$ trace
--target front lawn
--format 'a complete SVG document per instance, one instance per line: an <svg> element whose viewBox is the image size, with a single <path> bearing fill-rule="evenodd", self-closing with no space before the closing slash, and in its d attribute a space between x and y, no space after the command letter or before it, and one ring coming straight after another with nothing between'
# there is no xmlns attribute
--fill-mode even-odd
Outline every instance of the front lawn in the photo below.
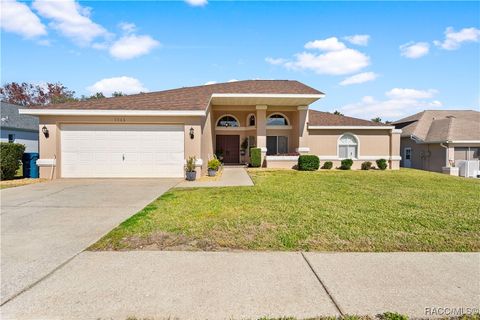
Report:
<svg viewBox="0 0 480 320"><path fill-rule="evenodd" d="M403 169L399 171L328 171L304 172L285 170L272 171L258 170L249 171L255 183L254 187L203 188L195 189L173 189L168 192L113 230L89 249L96 250L160 249L181 250L226 250L233 249L256 250L367 251L480 251L480 181L415 170Z"/></svg>

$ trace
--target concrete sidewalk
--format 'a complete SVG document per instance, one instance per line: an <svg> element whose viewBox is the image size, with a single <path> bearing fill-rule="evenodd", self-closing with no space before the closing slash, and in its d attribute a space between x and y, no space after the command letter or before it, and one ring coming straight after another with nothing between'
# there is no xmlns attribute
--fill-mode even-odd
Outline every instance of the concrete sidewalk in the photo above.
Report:
<svg viewBox="0 0 480 320"><path fill-rule="evenodd" d="M214 181L184 181L180 183L175 187L180 188L185 188L208 187L219 187L242 186L252 186L254 185L252 181L245 168L241 167L227 167L229 166L223 168L223 172L221 176L218 180Z"/></svg>
<svg viewBox="0 0 480 320"><path fill-rule="evenodd" d="M127 252L84 252L43 281L4 305L1 310L2 319L98 319L125 319L129 317L160 319L168 318L191 319L254 319L264 316L276 317L291 316L302 318L326 315L352 314L373 315L387 311L395 311L415 317L428 317L424 308L440 307L461 308L478 308L480 303L480 253L306 253L268 252L187 252L131 251Z"/></svg>

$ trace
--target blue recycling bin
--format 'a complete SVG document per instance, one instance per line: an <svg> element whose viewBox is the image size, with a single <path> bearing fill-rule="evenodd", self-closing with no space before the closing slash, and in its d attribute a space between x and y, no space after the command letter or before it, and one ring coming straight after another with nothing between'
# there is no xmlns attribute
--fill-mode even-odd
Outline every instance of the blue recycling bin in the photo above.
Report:
<svg viewBox="0 0 480 320"><path fill-rule="evenodd" d="M36 163L36 162L39 158L39 154L37 153L24 153L23 158L22 156L23 170L23 177L26 178L38 178L39 176L39 169Z"/></svg>

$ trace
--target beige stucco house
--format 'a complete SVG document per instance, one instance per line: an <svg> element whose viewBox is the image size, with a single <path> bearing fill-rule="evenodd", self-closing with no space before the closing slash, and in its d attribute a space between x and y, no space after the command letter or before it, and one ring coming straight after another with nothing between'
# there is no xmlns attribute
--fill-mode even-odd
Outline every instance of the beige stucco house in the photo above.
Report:
<svg viewBox="0 0 480 320"><path fill-rule="evenodd" d="M319 156L322 162L330 160L338 167L342 158L354 158L354 170L364 161L374 161L381 158L388 159L391 170L399 168L400 132L395 127L359 119L311 110L308 106L325 95L321 92L297 81L279 80L248 80L235 82L191 87L119 97L34 107L22 110L21 113L39 116L40 140L40 174L42 178L81 177L183 177L185 159L194 155L197 159L198 171L205 173L208 161L216 154L221 155L225 163L244 163L249 160L248 149L253 146L261 148L264 166L290 168L295 165L299 154L314 154Z"/></svg>
<svg viewBox="0 0 480 320"><path fill-rule="evenodd" d="M471 110L427 110L394 122L395 127L402 130L401 138L402 166L431 171L442 172L442 168L450 166L463 160L478 160L480 155L480 112Z"/></svg>

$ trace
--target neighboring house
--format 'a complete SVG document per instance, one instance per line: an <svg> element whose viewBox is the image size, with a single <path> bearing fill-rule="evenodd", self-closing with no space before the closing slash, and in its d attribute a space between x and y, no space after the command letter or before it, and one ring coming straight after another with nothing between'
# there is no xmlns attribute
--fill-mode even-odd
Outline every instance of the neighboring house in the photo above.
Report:
<svg viewBox="0 0 480 320"><path fill-rule="evenodd" d="M402 130L401 138L402 166L432 171L442 172L442 167L447 167L451 163L463 160L472 160L479 159L480 145L480 112L469 110L426 110L424 111L394 122L395 127Z"/></svg>
<svg viewBox="0 0 480 320"><path fill-rule="evenodd" d="M292 167L300 154L317 154L322 161L331 160L339 167L342 158L351 158L355 160L354 168L359 168L362 161L373 161L383 157L388 160L392 169L399 168L399 153L400 131L391 126L358 119L309 110L308 106L325 95L321 92L297 81L279 80L249 80L192 87L118 97L51 105L26 109L22 113L39 116L41 130L49 134L40 134L40 155L41 177L175 177L183 177L185 159L194 155L197 159L198 172L206 173L208 160L216 154L222 155L225 164L247 162L249 146L261 147L263 164L268 167Z"/></svg>
<svg viewBox="0 0 480 320"><path fill-rule="evenodd" d="M25 152L29 153L38 152L38 140L39 136L38 131L38 117L27 115L19 115L19 109L23 107L7 103L0 102L0 114L1 118L0 129L1 142L6 142L23 144L26 147Z"/></svg>

